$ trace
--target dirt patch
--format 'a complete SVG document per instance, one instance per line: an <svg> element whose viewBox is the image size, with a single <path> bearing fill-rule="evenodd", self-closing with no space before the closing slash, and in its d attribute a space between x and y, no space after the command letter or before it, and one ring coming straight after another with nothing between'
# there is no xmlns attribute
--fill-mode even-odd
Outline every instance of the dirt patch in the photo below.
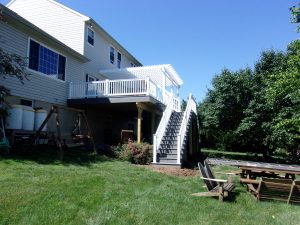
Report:
<svg viewBox="0 0 300 225"><path fill-rule="evenodd" d="M160 167L148 165L139 165L139 166L152 170L152 171L161 173L174 176L187 177L194 176L198 175L198 171L196 170L188 169L172 168L164 167Z"/></svg>

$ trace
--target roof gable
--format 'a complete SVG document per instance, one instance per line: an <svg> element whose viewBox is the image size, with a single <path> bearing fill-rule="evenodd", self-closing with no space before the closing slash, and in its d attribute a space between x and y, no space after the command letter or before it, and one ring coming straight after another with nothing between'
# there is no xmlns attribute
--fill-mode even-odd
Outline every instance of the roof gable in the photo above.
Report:
<svg viewBox="0 0 300 225"><path fill-rule="evenodd" d="M90 18L70 8L66 6L61 4L58 2L54 0L45 0L43 1L47 1L60 7L78 16L82 18L83 21L86 21L90 19ZM12 0L5 6L7 7L11 6L14 2L19 1L25 1L23 0ZM41 1L43 0L39 0Z"/></svg>

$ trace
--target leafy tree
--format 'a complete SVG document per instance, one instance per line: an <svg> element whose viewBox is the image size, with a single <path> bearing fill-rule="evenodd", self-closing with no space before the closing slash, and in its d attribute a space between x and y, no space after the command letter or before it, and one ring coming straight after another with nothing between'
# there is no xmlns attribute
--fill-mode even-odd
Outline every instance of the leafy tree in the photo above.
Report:
<svg viewBox="0 0 300 225"><path fill-rule="evenodd" d="M212 84L213 88L209 90L206 98L199 106L198 110L201 128L200 133L203 141L207 140L208 143L214 143L217 147L225 149L231 149L236 147L237 137L235 131L240 122L244 117L244 111L248 105L252 95L251 85L252 75L251 69L246 69L233 72L225 69L220 74L213 79Z"/></svg>
<svg viewBox="0 0 300 225"><path fill-rule="evenodd" d="M298 6L294 6L290 8L292 18L291 16L291 22L294 23L300 23L300 4L299 2ZM300 27L298 25L298 32L300 31Z"/></svg>
<svg viewBox="0 0 300 225"><path fill-rule="evenodd" d="M275 74L282 70L285 66L285 54L281 52L276 52L273 50L261 52L261 56L255 65L253 78L251 83L253 96L250 101L248 107L244 110L245 117L240 123L236 131L239 138L239 145L246 149L250 151L261 152L264 154L265 158L270 154L270 147L267 141L267 137L271 125L270 122L276 112L271 104L267 104L266 91L268 87L267 82L269 78L270 74Z"/></svg>
<svg viewBox="0 0 300 225"><path fill-rule="evenodd" d="M27 79L28 75L28 73L26 71L27 63L25 58L20 56L16 54L11 54L6 52L0 48L0 76L2 76L2 78L11 77L15 77L21 81L23 84L24 79Z"/></svg>
<svg viewBox="0 0 300 225"><path fill-rule="evenodd" d="M266 159L274 153L283 153L287 155L291 155L296 159L300 146L300 93L299 89L300 85L300 41L298 40L289 45L286 52L276 52L273 50L262 52L260 59L256 63L253 72L249 69L240 70L235 72L225 70L213 79L213 88L209 90L205 99L198 107L199 115L201 140L203 144L210 147L214 146L222 148L224 150L244 150L249 151L262 152Z"/></svg>
<svg viewBox="0 0 300 225"><path fill-rule="evenodd" d="M182 98L181 105L181 110L184 112L187 106L187 101L183 99Z"/></svg>
<svg viewBox="0 0 300 225"><path fill-rule="evenodd" d="M11 54L4 51L0 48L0 78L5 79L8 77L14 77L18 79L22 83L24 83L24 80L27 79L29 74L26 72L27 62L25 58L20 56L16 54ZM10 90L4 86L0 84L0 116L6 116L7 114L7 108L9 104L5 101L5 98L10 95Z"/></svg>
<svg viewBox="0 0 300 225"><path fill-rule="evenodd" d="M278 112L272 121L271 131L269 137L276 149L289 153L295 158L296 158L299 153L300 145L300 74L300 39L290 44L287 49L287 67L279 73L271 75L268 81L268 88L266 94L268 102Z"/></svg>

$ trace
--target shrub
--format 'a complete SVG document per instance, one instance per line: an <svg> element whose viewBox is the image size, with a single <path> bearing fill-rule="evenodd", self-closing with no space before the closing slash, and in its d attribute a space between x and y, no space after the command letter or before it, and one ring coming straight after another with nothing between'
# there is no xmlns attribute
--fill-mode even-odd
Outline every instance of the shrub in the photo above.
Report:
<svg viewBox="0 0 300 225"><path fill-rule="evenodd" d="M150 144L146 143L140 143L132 142L130 139L127 144L119 145L116 149L117 153L118 151L118 158L121 160L128 161L135 164L149 164L152 160L152 147Z"/></svg>
<svg viewBox="0 0 300 225"><path fill-rule="evenodd" d="M133 160L133 155L131 150L127 144L122 144L124 145L119 145L117 149L116 149L118 153L117 154L119 159L123 161L128 161L132 162Z"/></svg>

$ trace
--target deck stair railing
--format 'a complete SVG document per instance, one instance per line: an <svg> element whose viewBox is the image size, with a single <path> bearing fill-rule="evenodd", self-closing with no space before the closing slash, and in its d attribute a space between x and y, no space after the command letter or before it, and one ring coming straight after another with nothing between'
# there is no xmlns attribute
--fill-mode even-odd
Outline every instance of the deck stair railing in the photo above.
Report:
<svg viewBox="0 0 300 225"><path fill-rule="evenodd" d="M185 138L187 131L188 126L191 113L193 113L197 114L197 105L195 100L192 95L190 93L186 108L184 112L182 121L179 132L177 138L177 164L180 164L181 162L181 154L185 139Z"/></svg>
<svg viewBox="0 0 300 225"><path fill-rule="evenodd" d="M170 118L172 113L174 110L174 103L173 94L171 94L171 95L164 111L163 115L161 119L158 127L155 134L153 136L153 163L156 163L157 161L157 152L159 147L165 131Z"/></svg>

